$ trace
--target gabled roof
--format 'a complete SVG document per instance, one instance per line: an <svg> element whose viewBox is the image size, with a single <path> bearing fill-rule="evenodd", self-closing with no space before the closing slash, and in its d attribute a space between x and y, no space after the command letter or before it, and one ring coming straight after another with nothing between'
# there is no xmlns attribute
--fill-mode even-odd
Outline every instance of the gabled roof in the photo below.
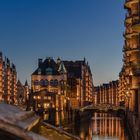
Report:
<svg viewBox="0 0 140 140"><path fill-rule="evenodd" d="M23 86L23 85L19 79L17 82L17 85Z"/></svg>
<svg viewBox="0 0 140 140"><path fill-rule="evenodd" d="M63 61L64 64L67 70L68 74L68 76L77 78L81 78L82 76L82 72L81 74L82 69L81 71L82 67L83 63L84 65L84 61L74 61L76 62L72 61Z"/></svg>
<svg viewBox="0 0 140 140"><path fill-rule="evenodd" d="M46 74L51 75L49 74L54 75L59 75L59 72L56 70L58 70L58 66L55 61L51 58L49 57L50 58L46 58L44 62L41 63L38 67L33 73L32 75L48 75Z"/></svg>
<svg viewBox="0 0 140 140"><path fill-rule="evenodd" d="M27 80L25 82L25 86L29 86Z"/></svg>

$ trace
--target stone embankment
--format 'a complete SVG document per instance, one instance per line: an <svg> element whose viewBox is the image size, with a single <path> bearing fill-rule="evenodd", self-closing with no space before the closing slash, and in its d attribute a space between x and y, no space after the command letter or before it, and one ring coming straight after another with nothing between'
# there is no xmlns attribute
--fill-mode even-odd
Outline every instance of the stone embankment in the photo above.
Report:
<svg viewBox="0 0 140 140"><path fill-rule="evenodd" d="M24 111L15 106L4 104L6 103L1 103L0 106L0 137L4 140L7 138L7 139L11 139L10 138L14 140L14 139L17 140L17 139L22 140L47 140L47 139L43 137L32 132L30 132L31 128L37 124L38 123L39 123L40 118L33 113L35 112L29 111Z"/></svg>

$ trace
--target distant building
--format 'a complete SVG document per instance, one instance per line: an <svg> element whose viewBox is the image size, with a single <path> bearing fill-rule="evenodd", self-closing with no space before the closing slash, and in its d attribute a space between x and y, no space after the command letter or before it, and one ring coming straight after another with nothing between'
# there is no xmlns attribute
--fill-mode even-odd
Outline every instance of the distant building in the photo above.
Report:
<svg viewBox="0 0 140 140"><path fill-rule="evenodd" d="M56 62L55 62L53 58L47 57L44 61L41 59L38 60L38 67L33 73L31 77L31 83L32 93L36 93L41 96L42 92L43 91L48 93L46 94L54 93L55 99L59 101L57 101L59 105L57 108L57 102L56 104L56 108L57 110L61 110L66 109L67 105L71 108L78 108L92 103L93 99L92 97L93 93L93 85L92 76L89 65L85 61L85 59L81 61L74 61L76 62L70 61L62 61L59 57ZM38 99L35 97L31 99ZM36 94L31 94L34 95Z"/></svg>
<svg viewBox="0 0 140 140"><path fill-rule="evenodd" d="M95 100L95 104L106 104L115 105L119 105L118 90L118 86L119 84L118 79L117 81L113 81L106 84L104 84L94 88L94 93L96 98Z"/></svg>
<svg viewBox="0 0 140 140"><path fill-rule="evenodd" d="M3 55L0 51L0 102L3 101L10 104L13 104L17 102L16 97L16 85L17 75L16 68L14 64L11 64L9 59L5 57L5 59L3 59Z"/></svg>
<svg viewBox="0 0 140 140"><path fill-rule="evenodd" d="M28 102L29 98L30 89L28 84L26 80L25 85L24 85L19 81L21 80L18 80L17 85L17 105L27 105L27 100Z"/></svg>

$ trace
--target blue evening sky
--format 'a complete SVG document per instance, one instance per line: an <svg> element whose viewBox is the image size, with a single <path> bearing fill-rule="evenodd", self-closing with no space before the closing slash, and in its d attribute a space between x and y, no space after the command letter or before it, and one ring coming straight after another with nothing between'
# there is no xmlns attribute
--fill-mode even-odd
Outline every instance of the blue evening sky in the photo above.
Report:
<svg viewBox="0 0 140 140"><path fill-rule="evenodd" d="M116 80L121 69L122 63L123 34L124 28L123 20L124 20L125 11L123 8L123 0L0 0L0 51L17 65L18 78L24 83L27 78L30 82L30 76L37 66L37 62L38 58L44 58L48 56L54 57L55 59L59 56L61 58L65 60L76 60L83 59L85 56L91 67L94 81L94 85L96 85L113 80Z"/></svg>

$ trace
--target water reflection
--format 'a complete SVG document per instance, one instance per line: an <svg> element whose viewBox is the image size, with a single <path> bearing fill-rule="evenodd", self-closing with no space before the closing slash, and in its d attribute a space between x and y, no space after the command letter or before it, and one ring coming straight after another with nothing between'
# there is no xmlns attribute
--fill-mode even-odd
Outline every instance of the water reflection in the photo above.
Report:
<svg viewBox="0 0 140 140"><path fill-rule="evenodd" d="M61 126L62 127L66 127L70 124L73 123L74 119L74 112L67 112L62 111L58 112L52 112L49 114L43 114L43 116L42 116L44 121L45 121L53 125L60 127Z"/></svg>
<svg viewBox="0 0 140 140"><path fill-rule="evenodd" d="M87 130L85 128L85 123L81 124L80 129L80 137L85 140L93 140L91 139L97 140L95 139L100 140L104 139L109 140L109 139L112 140L126 140L125 137L124 126L122 121L119 117L115 117L111 114L103 113L95 113L92 118L90 122L89 121L89 125L88 129L86 126Z"/></svg>
<svg viewBox="0 0 140 140"><path fill-rule="evenodd" d="M114 116L113 114L103 113L94 113L91 119L85 120L87 121L80 122L77 120L75 121L69 117L69 114L62 112L58 112L52 117L54 117L54 121L52 124L57 126L59 127L61 126L66 131L73 134L74 135L78 136L83 140L128 140L128 136L125 132L124 124L122 119L119 117Z"/></svg>

